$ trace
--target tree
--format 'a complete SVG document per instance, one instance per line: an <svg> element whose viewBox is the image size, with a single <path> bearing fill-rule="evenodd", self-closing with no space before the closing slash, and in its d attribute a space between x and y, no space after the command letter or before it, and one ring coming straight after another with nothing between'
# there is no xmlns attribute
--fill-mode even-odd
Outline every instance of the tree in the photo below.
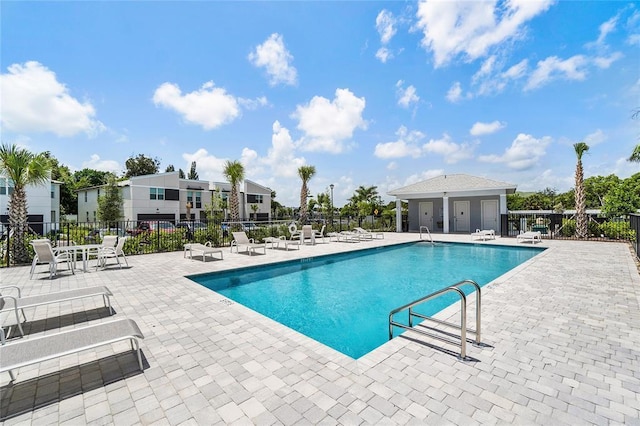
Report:
<svg viewBox="0 0 640 426"><path fill-rule="evenodd" d="M111 172L101 171L86 168L79 171L76 171L73 176L75 181L75 190L89 187L100 186L107 184Z"/></svg>
<svg viewBox="0 0 640 426"><path fill-rule="evenodd" d="M175 167L171 164L166 167L165 172L173 172L175 171Z"/></svg>
<svg viewBox="0 0 640 426"><path fill-rule="evenodd" d="M244 178L244 166L238 161L234 161L232 162L227 160L223 172L224 175L231 185L230 201L231 219L233 221L239 221L240 218L238 194L238 186Z"/></svg>
<svg viewBox="0 0 640 426"><path fill-rule="evenodd" d="M604 205L602 211L605 216L609 218L613 218L628 215L629 213L636 212L640 205L640 193L632 188L630 183L625 182L609 192L605 199Z"/></svg>
<svg viewBox="0 0 640 426"><path fill-rule="evenodd" d="M13 264L29 263L29 253L24 243L24 235L28 232L27 218L28 212L26 187L32 185L44 185L50 177L51 169L49 161L43 153L35 154L14 145L7 145L3 144L0 148L0 173L12 181L14 188L9 201L9 223L14 236L11 241L13 256Z"/></svg>
<svg viewBox="0 0 640 426"><path fill-rule="evenodd" d="M77 214L77 202L76 181L75 183L74 175L68 167L59 163L59 161L48 151L42 154L49 160L51 168L51 179L61 182L60 191L60 211L61 215L70 214Z"/></svg>
<svg viewBox="0 0 640 426"><path fill-rule="evenodd" d="M198 174L196 171L196 163L194 160L191 164L190 171L187 178L190 180L197 180L199 179Z"/></svg>
<svg viewBox="0 0 640 426"><path fill-rule="evenodd" d="M298 174L302 181L301 189L300 194L300 209L299 220L301 224L306 224L308 220L308 213L307 198L309 190L307 185L310 179L315 175L316 171L315 166L302 166L298 168Z"/></svg>
<svg viewBox="0 0 640 426"><path fill-rule="evenodd" d="M160 160L156 158L151 158L147 157L143 154L138 154L137 158L131 157L126 160L125 165L127 170L124 176L128 178L130 177L154 174L158 173L159 170Z"/></svg>
<svg viewBox="0 0 640 426"><path fill-rule="evenodd" d="M590 177L584 180L585 200L585 204L586 208L600 208L604 206L605 198L610 191L620 185L621 181L616 175L612 174L608 176L598 176Z"/></svg>
<svg viewBox="0 0 640 426"><path fill-rule="evenodd" d="M254 220L257 220L257 213L259 209L259 208L258 204L251 204L250 207L252 211L254 216Z"/></svg>
<svg viewBox="0 0 640 426"><path fill-rule="evenodd" d="M638 144L634 149L634 150L628 160L628 161L633 162L640 162L640 144Z"/></svg>
<svg viewBox="0 0 640 426"><path fill-rule="evenodd" d="M183 170L181 169L179 169L179 179L185 179L185 174Z"/></svg>
<svg viewBox="0 0 640 426"><path fill-rule="evenodd" d="M122 218L122 211L123 201L121 193L116 181L115 175L112 174L108 179L108 182L105 188L105 195L98 197L98 203L97 216L99 221L108 222L111 227L111 223L116 222Z"/></svg>
<svg viewBox="0 0 640 426"><path fill-rule="evenodd" d="M575 191L576 213L576 238L587 238L588 227L585 203L584 182L584 175L582 163L582 156L590 148L585 142L580 142L573 145L577 157L577 161L575 175Z"/></svg>

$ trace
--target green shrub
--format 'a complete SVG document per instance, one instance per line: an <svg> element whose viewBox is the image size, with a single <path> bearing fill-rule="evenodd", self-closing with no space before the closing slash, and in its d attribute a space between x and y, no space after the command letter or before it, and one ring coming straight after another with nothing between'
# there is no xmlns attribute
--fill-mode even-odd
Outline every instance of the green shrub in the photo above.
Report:
<svg viewBox="0 0 640 426"><path fill-rule="evenodd" d="M636 234L634 230L630 228L629 222L615 221L608 221L600 224L599 229L601 234L607 238L628 240L632 240L636 238Z"/></svg>

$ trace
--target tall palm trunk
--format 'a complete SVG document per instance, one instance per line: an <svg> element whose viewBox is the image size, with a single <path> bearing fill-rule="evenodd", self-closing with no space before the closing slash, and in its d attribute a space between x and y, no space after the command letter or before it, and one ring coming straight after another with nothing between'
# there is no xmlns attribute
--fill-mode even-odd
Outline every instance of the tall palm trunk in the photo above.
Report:
<svg viewBox="0 0 640 426"><path fill-rule="evenodd" d="M588 234L588 227L586 211L586 205L584 185L584 174L581 160L582 156L589 148L587 144L583 142L574 144L574 147L577 158L577 162L575 176L575 192L576 214L576 238L587 238Z"/></svg>
<svg viewBox="0 0 640 426"><path fill-rule="evenodd" d="M299 219L301 224L306 224L308 217L308 209L307 200L308 190L306 181L303 180L301 188L300 197L300 206Z"/></svg>
<svg viewBox="0 0 640 426"><path fill-rule="evenodd" d="M29 262L29 253L25 241L26 234L28 234L27 215L27 200L25 187L16 187L10 200L9 205L9 224L12 231L11 242L12 259L14 264L23 264Z"/></svg>
<svg viewBox="0 0 640 426"><path fill-rule="evenodd" d="M230 194L231 202L230 206L231 214L231 221L239 221L240 217L238 197L237 185L236 182L232 182L232 186Z"/></svg>

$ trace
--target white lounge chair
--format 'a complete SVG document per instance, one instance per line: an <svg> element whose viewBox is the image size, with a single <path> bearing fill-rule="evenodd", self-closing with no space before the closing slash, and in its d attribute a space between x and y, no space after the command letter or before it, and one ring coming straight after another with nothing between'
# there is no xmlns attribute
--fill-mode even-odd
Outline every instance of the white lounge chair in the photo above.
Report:
<svg viewBox="0 0 640 426"><path fill-rule="evenodd" d="M320 238L321 238L324 244L325 240L325 236L324 233L326 226L324 223L320 231L315 230L313 231L314 235L314 240Z"/></svg>
<svg viewBox="0 0 640 426"><path fill-rule="evenodd" d="M351 243L360 242L360 236L356 233L348 231L344 231L340 232L331 232L327 234L331 242L333 238L337 242L347 242Z"/></svg>
<svg viewBox="0 0 640 426"><path fill-rule="evenodd" d="M130 340L132 350L136 351L140 369L144 370L140 348L139 339L145 338L136 323L129 319L119 319L114 321L106 322L56 333L22 339L13 342L0 345L0 372L8 371L12 381L16 381L13 370L29 365L38 363L83 351L126 340Z"/></svg>
<svg viewBox="0 0 640 426"><path fill-rule="evenodd" d="M12 309L15 313L15 319L21 334L24 336L24 332L22 328L18 313L20 311L25 321L28 321L23 309L35 308L39 306L98 296L102 296L105 306L109 308L111 314L115 313L114 312L110 302L111 291L106 287L102 286L88 287L24 297L21 297L21 292L19 287L15 286L4 286L0 288L0 318ZM17 296L11 296L6 293L10 289L17 291Z"/></svg>
<svg viewBox="0 0 640 426"><path fill-rule="evenodd" d="M492 230L484 230L476 229L476 231L471 234L471 236L472 240L477 239L483 240L495 239L495 230L491 229Z"/></svg>
<svg viewBox="0 0 640 426"><path fill-rule="evenodd" d="M107 260L111 258L115 259L119 267L122 268L122 264L120 262L119 257L123 258L128 268L128 262L124 253L123 248L127 238L129 238L125 236L121 237L117 237L117 244L112 245L112 239L106 239L113 236L105 236L103 242L104 246L98 249L98 260L97 265L102 267L106 267Z"/></svg>
<svg viewBox="0 0 640 426"><path fill-rule="evenodd" d="M267 237L262 240L266 244L271 244L270 249L279 249L281 244L283 244L285 250L288 251L290 245L296 247L299 251L300 245L300 240L287 240L285 236L278 237Z"/></svg>
<svg viewBox="0 0 640 426"><path fill-rule="evenodd" d="M75 274L72 254L67 252L55 253L48 239L42 239L40 240L33 240L29 243L33 246L35 252L35 256L33 260L30 272L30 279L32 279L37 265L42 264L47 264L49 267L49 278L52 279L57 273L59 263L66 263L70 271Z"/></svg>
<svg viewBox="0 0 640 426"><path fill-rule="evenodd" d="M221 248L212 247L210 240L204 244L198 243L189 243L184 245L184 252L183 257L186 257L187 252L189 252L189 258L192 259L193 257L193 252L200 253L202 256L202 261L205 262L207 255L211 255L212 259L214 254L220 254L220 260L223 260L223 252Z"/></svg>
<svg viewBox="0 0 640 426"><path fill-rule="evenodd" d="M516 242L522 242L531 241L532 244L537 242L541 242L542 240L541 232L539 231L528 231L518 234L516 237Z"/></svg>
<svg viewBox="0 0 640 426"><path fill-rule="evenodd" d="M232 232L232 234L234 239L231 243L231 252L233 251L233 247L236 247L236 251L239 253L241 247L246 248L242 251L247 251L251 255L255 254L256 249L262 249L266 255L266 244L262 243L256 243L253 238L249 239L244 231L239 232Z"/></svg>
<svg viewBox="0 0 640 426"><path fill-rule="evenodd" d="M381 232L376 232L368 230L366 230L360 227L354 227L354 232L359 234L367 239L371 239L376 238L384 239L384 234Z"/></svg>

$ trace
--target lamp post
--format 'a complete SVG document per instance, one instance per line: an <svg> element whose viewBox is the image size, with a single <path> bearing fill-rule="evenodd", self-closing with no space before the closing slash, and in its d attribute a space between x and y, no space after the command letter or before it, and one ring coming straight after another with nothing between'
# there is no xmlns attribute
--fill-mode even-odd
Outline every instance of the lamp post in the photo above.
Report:
<svg viewBox="0 0 640 426"><path fill-rule="evenodd" d="M334 184L330 184L331 196L331 200L330 198L331 204L331 228L333 232L333 223L334 211L333 198L333 194Z"/></svg>

